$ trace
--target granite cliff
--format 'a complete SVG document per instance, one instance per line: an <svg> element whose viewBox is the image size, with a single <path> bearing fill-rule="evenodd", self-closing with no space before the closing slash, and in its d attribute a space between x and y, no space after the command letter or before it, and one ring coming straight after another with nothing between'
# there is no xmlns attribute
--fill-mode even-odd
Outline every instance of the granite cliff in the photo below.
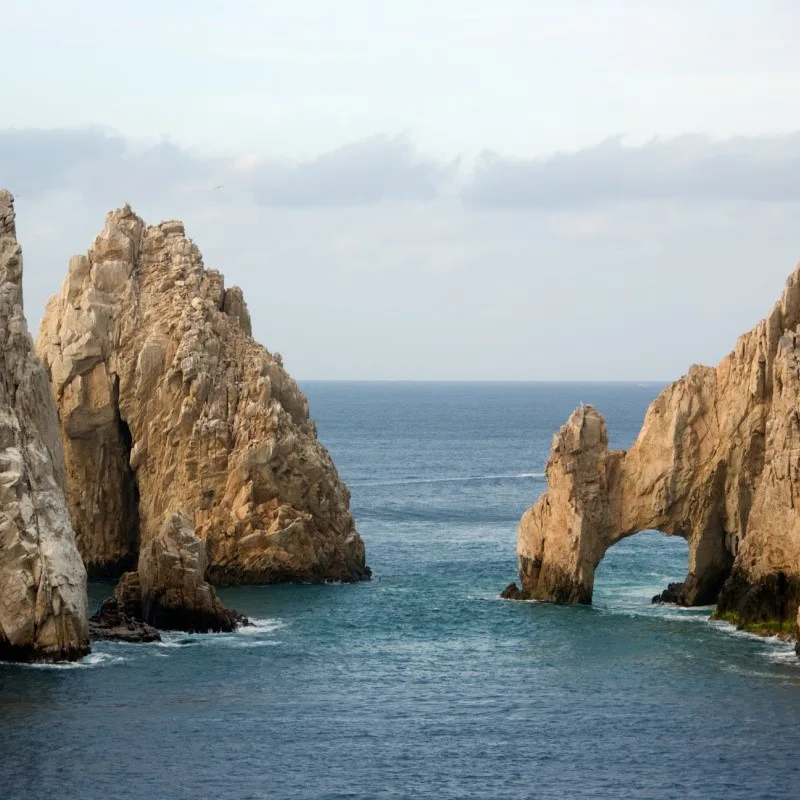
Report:
<svg viewBox="0 0 800 800"><path fill-rule="evenodd" d="M16 239L13 196L0 189L0 659L41 660L77 659L88 652L86 572L77 549L64 494L64 461L55 406L45 370L33 353L33 345L23 312L21 249Z"/></svg>
<svg viewBox="0 0 800 800"><path fill-rule="evenodd" d="M79 549L91 575L116 576L139 565L140 574L144 556L163 560L170 547L152 550L160 532L181 514L176 535L194 553L188 534L205 544L206 576L214 584L350 581L368 578L364 548L349 510L349 494L326 451L318 441L305 397L283 368L280 355L270 353L252 339L250 317L240 289L225 287L221 273L205 269L200 252L177 220L148 226L126 206L109 214L104 228L86 255L73 257L60 295L48 303L36 347L51 376L66 459L68 502ZM182 596L200 597L205 590L180 578ZM142 602L152 610L154 594L145 593ZM165 619L165 608L154 616Z"/></svg>
<svg viewBox="0 0 800 800"><path fill-rule="evenodd" d="M739 338L735 348L716 368L692 366L687 375L665 389L650 407L636 441L629 451L609 451L604 417L591 406L579 408L555 436L547 468L547 490L523 516L519 525L518 552L522 590L508 590L506 595L566 603L591 603L595 569L608 549L624 537L649 528L684 537L689 543L689 572L684 584L672 588L665 598L687 605L718 603L717 614L741 625L793 629L800 601L800 307L800 267L789 278L781 300L753 330Z"/></svg>

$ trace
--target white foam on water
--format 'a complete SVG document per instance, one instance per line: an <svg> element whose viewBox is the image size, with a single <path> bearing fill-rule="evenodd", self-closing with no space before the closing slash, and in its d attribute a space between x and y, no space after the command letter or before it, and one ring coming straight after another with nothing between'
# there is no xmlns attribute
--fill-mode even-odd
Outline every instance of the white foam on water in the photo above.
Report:
<svg viewBox="0 0 800 800"><path fill-rule="evenodd" d="M248 649L280 645L280 640L271 639L271 640L240 641L231 642L231 646L237 649Z"/></svg>
<svg viewBox="0 0 800 800"><path fill-rule="evenodd" d="M789 643L781 642L782 647L771 649L763 654L771 661L780 664L792 666L800 667L800 659L795 651L793 643Z"/></svg>
<svg viewBox="0 0 800 800"><path fill-rule="evenodd" d="M83 658L75 662L33 663L1 662L1 663L24 668L43 670L67 670L93 668L101 666L109 666L125 662L126 658L102 652L93 652Z"/></svg>
<svg viewBox="0 0 800 800"><path fill-rule="evenodd" d="M243 640L272 633L284 627L285 623L280 620L271 618L250 618L250 625L238 628L235 632L227 633L191 633L176 631L162 632L162 641L153 643L157 647L161 648L174 649L189 647L226 645L231 646L244 646ZM261 646L260 642L248 646Z"/></svg>
<svg viewBox="0 0 800 800"><path fill-rule="evenodd" d="M660 618L670 622L685 623L708 623L708 616L701 614L689 615L677 613L671 614L656 615Z"/></svg>
<svg viewBox="0 0 800 800"><path fill-rule="evenodd" d="M250 625L242 627L237 630L235 635L241 636L244 635L254 635L266 633L271 633L285 627L285 623L279 619L267 618L261 619L253 618L249 618Z"/></svg>

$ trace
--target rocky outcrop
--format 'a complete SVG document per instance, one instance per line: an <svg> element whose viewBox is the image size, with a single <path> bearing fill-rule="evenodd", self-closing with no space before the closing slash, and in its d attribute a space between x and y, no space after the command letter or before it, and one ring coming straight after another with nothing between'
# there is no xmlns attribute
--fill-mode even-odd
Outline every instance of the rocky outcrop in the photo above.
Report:
<svg viewBox="0 0 800 800"><path fill-rule="evenodd" d="M568 603L591 603L595 570L606 551L620 539L647 528L686 538L689 545L689 574L682 586L669 593L669 598L688 605L718 602L718 611L741 624L795 619L800 598L800 335L800 268L789 277L785 292L765 320L738 340L735 350L715 368L692 366L687 375L664 390L650 407L638 438L629 452L609 451L604 418L591 406L579 408L556 435L547 468L548 489L524 515L519 526L518 555L524 597Z"/></svg>
<svg viewBox="0 0 800 800"><path fill-rule="evenodd" d="M204 580L207 565L205 543L194 533L191 521L185 513L177 512L167 519L158 535L144 545L139 558L138 571L124 574L115 593L115 599L119 608L129 615L159 629L195 632L231 632L241 624L247 624L246 618L223 607L213 587Z"/></svg>
<svg viewBox="0 0 800 800"><path fill-rule="evenodd" d="M89 619L89 633L91 641L121 641L129 643L147 643L161 641L161 637L157 629L138 618L130 616L124 613L115 598L106 598L98 612Z"/></svg>
<svg viewBox="0 0 800 800"><path fill-rule="evenodd" d="M225 288L221 273L205 269L199 250L176 220L149 227L127 207L111 213L87 255L73 258L60 295L49 302L36 347L50 373L57 404L67 466L67 493L78 545L91 574L120 574L140 562L163 526L177 511L187 512L193 532L205 542L208 556L207 578L215 584L340 581L368 578L364 548L349 510L349 495L325 449L319 444L305 398L283 368L281 359L252 340L249 314L239 288Z"/></svg>
<svg viewBox="0 0 800 800"><path fill-rule="evenodd" d="M76 547L63 490L64 466L56 412L46 372L35 357L22 306L22 254L16 239L13 199L9 192L0 191L0 659L29 660L76 659L88 652L86 572Z"/></svg>

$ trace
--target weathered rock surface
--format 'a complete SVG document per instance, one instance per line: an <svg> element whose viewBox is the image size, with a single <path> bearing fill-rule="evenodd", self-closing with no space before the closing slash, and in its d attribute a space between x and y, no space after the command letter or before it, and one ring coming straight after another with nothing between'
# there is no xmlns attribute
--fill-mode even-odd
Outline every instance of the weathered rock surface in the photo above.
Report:
<svg viewBox="0 0 800 800"><path fill-rule="evenodd" d="M157 629L141 620L130 616L124 613L114 598L108 598L103 603L99 611L89 619L89 636L92 641L114 640L132 643L147 643L162 640Z"/></svg>
<svg viewBox="0 0 800 800"><path fill-rule="evenodd" d="M609 451L604 418L592 407L579 408L556 435L547 468L548 489L524 515L519 525L518 554L524 597L568 603L591 603L595 569L607 550L620 539L648 528L687 538L689 545L689 575L680 590L671 592L672 598L689 605L718 602L718 610L732 615L741 623L794 619L800 599L800 307L800 267L789 277L783 297L757 327L739 339L733 352L715 368L693 366L685 377L666 388L650 407L638 438L629 452Z"/></svg>
<svg viewBox="0 0 800 800"><path fill-rule="evenodd" d="M213 587L204 580L207 565L205 543L194 533L191 521L187 515L177 511L165 521L159 534L144 545L140 554L138 569L135 573L126 573L117 588L115 598L119 608L131 616L159 629L195 632L231 632L241 624L247 624L246 618L223 607Z"/></svg>
<svg viewBox="0 0 800 800"><path fill-rule="evenodd" d="M127 207L108 214L105 227L86 256L73 257L60 296L49 302L36 345L50 373L57 404L67 464L67 493L78 545L91 574L118 574L134 566L167 520L177 511L188 512L194 532L207 544L209 581L219 584L288 582L351 581L368 577L364 548L349 510L349 496L326 450L319 444L306 399L275 356L251 339L249 314L239 288L225 288L221 273L204 268L200 252L176 220L149 227Z"/></svg>
<svg viewBox="0 0 800 800"><path fill-rule="evenodd" d="M0 659L45 660L76 659L88 652L86 573L76 546L64 494L64 464L56 413L46 371L35 357L22 306L22 254L16 239L13 196L0 190Z"/></svg>

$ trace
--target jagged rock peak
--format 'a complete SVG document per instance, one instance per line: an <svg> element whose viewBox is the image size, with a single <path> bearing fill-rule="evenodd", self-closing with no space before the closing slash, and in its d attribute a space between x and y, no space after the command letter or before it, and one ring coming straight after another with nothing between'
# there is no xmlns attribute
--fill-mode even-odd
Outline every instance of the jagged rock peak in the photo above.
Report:
<svg viewBox="0 0 800 800"><path fill-rule="evenodd" d="M111 213L86 256L73 257L60 296L49 301L36 348L51 374L66 455L68 497L79 548L92 574L117 574L136 566L139 554L175 512L186 511L196 534L205 541L208 555L207 577L214 583L261 583L291 581L356 580L368 577L363 545L349 510L349 496L309 417L307 400L276 357L252 339L249 313L239 288L226 288L220 272L206 269L197 246L186 237L182 222L171 220L149 227L127 206Z"/></svg>
<svg viewBox="0 0 800 800"><path fill-rule="evenodd" d="M56 412L46 372L35 357L22 306L22 253L16 237L13 195L0 189L0 659L43 660L77 659L88 652L86 573L75 544L63 489L64 467Z"/></svg>
<svg viewBox="0 0 800 800"><path fill-rule="evenodd" d="M789 278L781 299L762 322L738 340L735 349L715 368L693 365L685 377L667 387L651 405L638 438L628 452L608 450L605 420L593 407L579 408L555 437L547 469L547 490L522 518L519 528L518 554L523 597L564 602L591 603L595 569L607 550L622 538L648 528L687 538L689 545L689 573L684 584L668 594L686 604L719 603L719 610L743 624L778 620L792 628L800 599L800 401L800 266Z"/></svg>

